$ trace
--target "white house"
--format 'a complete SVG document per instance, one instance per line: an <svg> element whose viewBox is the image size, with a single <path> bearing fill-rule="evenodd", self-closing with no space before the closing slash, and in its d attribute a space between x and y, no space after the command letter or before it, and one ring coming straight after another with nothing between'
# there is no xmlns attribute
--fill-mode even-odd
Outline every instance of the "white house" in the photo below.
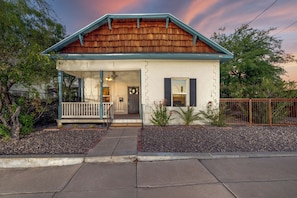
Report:
<svg viewBox="0 0 297 198"><path fill-rule="evenodd" d="M58 124L69 122L103 122L110 114L114 115L113 124L121 123L140 124L150 125L153 104L166 98L169 109L179 106L194 106L197 111L206 108L207 103L211 101L218 104L219 100L219 77L220 63L233 58L233 54L221 46L212 41L170 14L107 14L47 49L43 53L56 57L56 67L58 71L60 84L59 97L60 104L59 109ZM62 100L62 84L63 72L79 78L81 102L72 103ZM174 120L170 124L177 124L179 120Z"/></svg>

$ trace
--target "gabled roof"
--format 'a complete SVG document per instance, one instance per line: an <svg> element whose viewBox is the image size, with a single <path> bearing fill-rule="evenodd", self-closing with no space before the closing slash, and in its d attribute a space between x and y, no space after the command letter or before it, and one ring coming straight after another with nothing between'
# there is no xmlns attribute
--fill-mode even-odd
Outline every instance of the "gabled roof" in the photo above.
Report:
<svg viewBox="0 0 297 198"><path fill-rule="evenodd" d="M112 20L124 20L135 19L136 28L140 28L141 24L141 20L151 19L152 20L157 20L162 19L165 23L167 29L170 23L174 24L187 33L192 36L192 42L194 46L198 40L210 47L214 51L211 53L162 53L163 54L157 53L146 52L138 53L132 52L124 53L126 52L116 53L87 53L81 54L69 53L59 54L66 59L137 59L141 58L164 59L173 59L171 58L180 59L218 59L222 61L225 61L233 58L233 54L229 51L201 34L172 15L170 14L107 14L102 17L91 23L80 30L67 37L49 48L42 52L42 54L48 54L52 52L59 52L74 43L79 41L80 45L83 46L84 44L84 37L88 35L88 34L105 25L108 29L112 30Z"/></svg>

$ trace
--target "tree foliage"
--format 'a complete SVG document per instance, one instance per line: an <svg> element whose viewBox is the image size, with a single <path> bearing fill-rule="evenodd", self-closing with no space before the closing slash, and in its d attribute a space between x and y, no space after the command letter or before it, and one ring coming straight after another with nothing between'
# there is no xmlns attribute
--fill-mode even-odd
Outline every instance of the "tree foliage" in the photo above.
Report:
<svg viewBox="0 0 297 198"><path fill-rule="evenodd" d="M227 35L223 33L214 33L212 39L230 51L234 54L234 59L221 65L220 76L221 74L221 97L237 97L248 98L271 97L287 97L287 87L293 83L288 83L281 79L281 75L285 73L285 70L279 65L283 63L294 61L294 57L291 55L286 53L281 47L281 40L269 35L275 28L271 28L267 30L260 30L252 28L247 25L242 25L240 28L236 29L234 33Z"/></svg>
<svg viewBox="0 0 297 198"><path fill-rule="evenodd" d="M43 0L0 0L0 30L1 34L0 47L1 51L0 56L0 124L11 132L11 136L18 139L21 127L19 119L21 109L13 99L10 94L9 91L14 84L21 84L25 86L29 86L40 81L45 81L56 71L53 62L47 57L41 55L40 52L64 37L65 33L64 27L56 21L53 11L47 3Z"/></svg>

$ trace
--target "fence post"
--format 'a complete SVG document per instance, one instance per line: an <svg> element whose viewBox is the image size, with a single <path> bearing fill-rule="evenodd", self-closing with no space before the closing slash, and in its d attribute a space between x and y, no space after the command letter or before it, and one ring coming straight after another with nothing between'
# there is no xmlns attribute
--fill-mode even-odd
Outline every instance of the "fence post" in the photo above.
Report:
<svg viewBox="0 0 297 198"><path fill-rule="evenodd" d="M269 125L272 126L272 108L271 103L272 105L271 100L270 98L268 101L268 111L269 121Z"/></svg>
<svg viewBox="0 0 297 198"><path fill-rule="evenodd" d="M252 125L252 118L253 120L252 111L252 99L249 99L249 123L251 127Z"/></svg>

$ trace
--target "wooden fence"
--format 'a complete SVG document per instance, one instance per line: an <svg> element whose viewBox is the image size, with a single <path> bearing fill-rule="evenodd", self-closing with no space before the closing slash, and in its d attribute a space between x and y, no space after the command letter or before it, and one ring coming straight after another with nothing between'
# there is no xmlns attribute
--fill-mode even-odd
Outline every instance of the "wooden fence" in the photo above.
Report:
<svg viewBox="0 0 297 198"><path fill-rule="evenodd" d="M269 126L278 125L297 125L297 98L294 99L290 98L254 98L250 99L242 98L220 98L220 111L224 114L227 119L227 124L237 125L271 125Z"/></svg>

